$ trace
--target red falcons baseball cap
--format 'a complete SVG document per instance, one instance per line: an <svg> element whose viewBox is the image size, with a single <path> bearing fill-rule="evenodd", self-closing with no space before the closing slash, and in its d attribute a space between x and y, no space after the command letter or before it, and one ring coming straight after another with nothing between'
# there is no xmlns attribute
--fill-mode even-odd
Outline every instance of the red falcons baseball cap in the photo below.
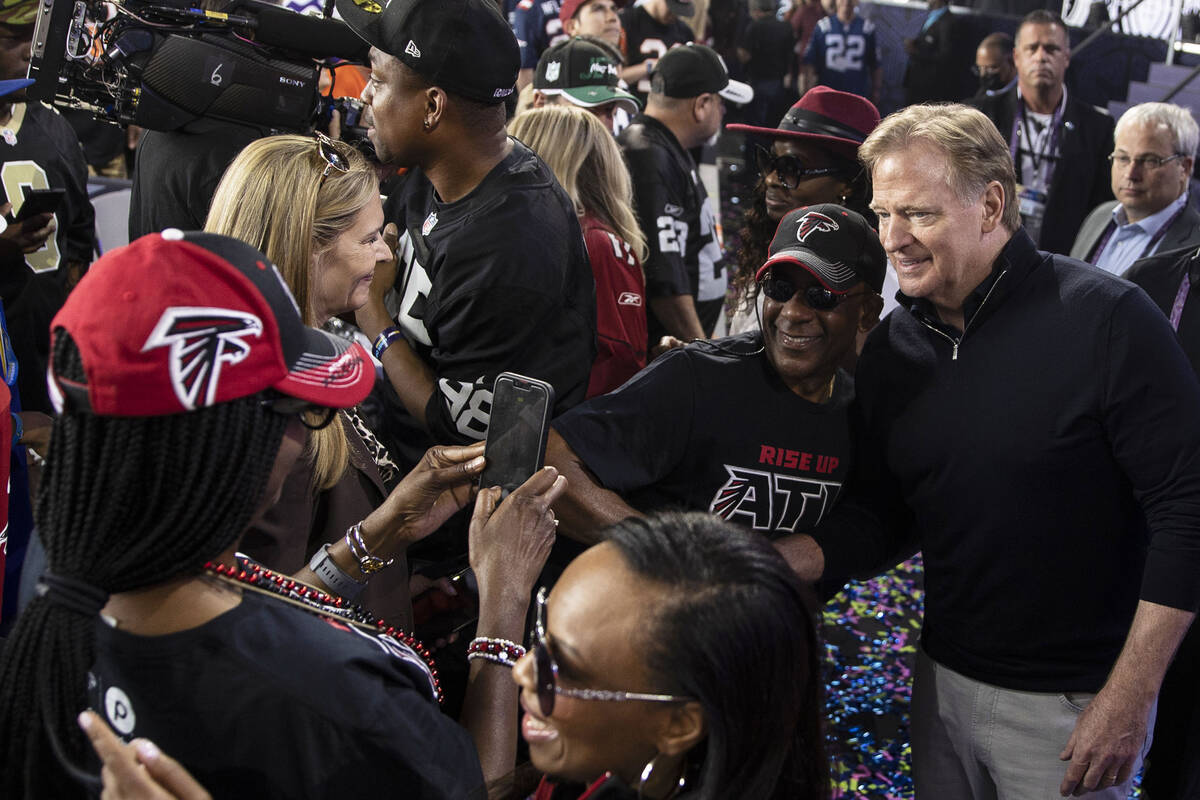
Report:
<svg viewBox="0 0 1200 800"><path fill-rule="evenodd" d="M94 263L51 323L51 337L67 332L81 355L85 383L65 378L50 364L50 392L58 408L119 417L164 416L238 399L271 389L323 407L345 408L359 403L369 393L375 377L370 358L362 347L303 325L297 304L276 267L254 248L231 237L167 229L111 251Z"/></svg>
<svg viewBox="0 0 1200 800"><path fill-rule="evenodd" d="M768 249L768 258L756 274L756 281L761 281L772 266L781 263L793 263L807 270L832 292L844 294L861 281L877 293L881 292L886 268L886 255L877 234L860 214L835 204L818 204L791 210L780 222Z"/></svg>

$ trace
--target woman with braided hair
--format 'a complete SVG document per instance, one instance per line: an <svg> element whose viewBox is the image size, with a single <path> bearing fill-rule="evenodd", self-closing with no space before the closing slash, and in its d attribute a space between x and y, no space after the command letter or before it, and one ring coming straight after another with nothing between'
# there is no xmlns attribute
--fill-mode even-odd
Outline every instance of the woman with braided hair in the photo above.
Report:
<svg viewBox="0 0 1200 800"><path fill-rule="evenodd" d="M227 237L167 230L111 252L96 262L52 323L51 385L60 403L39 505L48 569L0 655L0 797L72 798L96 793L100 781L75 717L90 704L123 736L151 736L168 748L218 796L341 797L396 784L413 797L465 797L478 794L497 762L511 768L516 732L492 724L493 709L515 706L517 692L504 671L473 671L463 729L439 711L437 676L420 644L340 599L271 572L235 553L249 521L273 501L304 444L304 427L332 420L333 410L359 403L374 379L365 350L302 325L295 303L275 268L255 249ZM472 563L481 588L480 635L519 639L530 590L553 538L554 522L548 507L563 481L544 469L496 510L496 491L482 491L472 522ZM399 540L421 538L468 501L470 480L482 467L482 446L433 449L395 493L407 511Z"/></svg>

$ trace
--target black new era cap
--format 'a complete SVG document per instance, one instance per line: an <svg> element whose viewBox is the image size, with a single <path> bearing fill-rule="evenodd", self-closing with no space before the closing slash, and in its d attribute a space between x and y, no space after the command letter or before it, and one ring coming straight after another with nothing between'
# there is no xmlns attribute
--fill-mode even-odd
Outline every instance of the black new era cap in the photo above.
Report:
<svg viewBox="0 0 1200 800"><path fill-rule="evenodd" d="M358 35L373 46L397 58L432 84L470 99L487 103L501 102L514 92L519 66L519 49L513 32L492 0L337 0L336 7L339 14Z"/></svg>
<svg viewBox="0 0 1200 800"><path fill-rule="evenodd" d="M712 49L700 44L689 43L671 49L658 60L653 69L652 76L661 76L664 96L676 98L689 98L708 93L716 93L727 100L741 104L750 102L754 95L752 87L742 82L730 80L728 70L722 58Z"/></svg>
<svg viewBox="0 0 1200 800"><path fill-rule="evenodd" d="M772 265L784 262L797 264L811 273L828 289L839 294L845 293L861 280L878 294L882 289L886 267L886 256L877 234L858 213L835 204L819 204L792 210L781 220L768 249L768 259L756 273L756 280L761 280Z"/></svg>
<svg viewBox="0 0 1200 800"><path fill-rule="evenodd" d="M636 113L640 108L640 103L632 94L619 88L618 65L601 47L579 38L573 38L545 50L539 61L533 83L535 89L547 95L561 95L576 105L588 108L615 102L624 104L630 113Z"/></svg>

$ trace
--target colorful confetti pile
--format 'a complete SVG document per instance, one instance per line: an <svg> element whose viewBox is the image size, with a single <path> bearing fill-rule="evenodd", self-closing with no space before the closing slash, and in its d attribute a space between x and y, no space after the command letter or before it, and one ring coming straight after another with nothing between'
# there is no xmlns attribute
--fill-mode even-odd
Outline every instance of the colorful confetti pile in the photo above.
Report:
<svg viewBox="0 0 1200 800"><path fill-rule="evenodd" d="M826 655L824 665L826 686L825 707L827 742L833 779L832 800L913 800L908 712L911 698L911 680L923 609L923 566L919 556L870 581L852 582L825 605L822 616ZM1140 798L1139 777L1130 798Z"/></svg>

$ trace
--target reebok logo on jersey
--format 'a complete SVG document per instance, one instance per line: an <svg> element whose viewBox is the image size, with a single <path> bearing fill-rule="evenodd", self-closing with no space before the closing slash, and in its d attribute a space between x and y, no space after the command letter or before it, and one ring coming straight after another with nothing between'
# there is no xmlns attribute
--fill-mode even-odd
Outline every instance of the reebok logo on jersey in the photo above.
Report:
<svg viewBox="0 0 1200 800"><path fill-rule="evenodd" d="M840 230L837 222L831 218L818 212L809 212L802 216L797 222L797 242L805 242L808 236L815 232L830 232Z"/></svg>
<svg viewBox="0 0 1200 800"><path fill-rule="evenodd" d="M642 295L632 292L622 292L618 298L618 305L642 307Z"/></svg>
<svg viewBox="0 0 1200 800"><path fill-rule="evenodd" d="M173 389L181 404L188 410L214 405L223 365L240 363L250 352L250 345L243 339L262 336L263 326L261 320L250 313L218 308L192 307L172 307L165 311L144 345L141 352L160 347L169 347L169 371Z"/></svg>
<svg viewBox="0 0 1200 800"><path fill-rule="evenodd" d="M683 210L680 206L668 203L663 206L664 213L677 217L683 215Z"/></svg>
<svg viewBox="0 0 1200 800"><path fill-rule="evenodd" d="M421 52L413 40L409 40L405 48L404 53L416 59L421 59Z"/></svg>

